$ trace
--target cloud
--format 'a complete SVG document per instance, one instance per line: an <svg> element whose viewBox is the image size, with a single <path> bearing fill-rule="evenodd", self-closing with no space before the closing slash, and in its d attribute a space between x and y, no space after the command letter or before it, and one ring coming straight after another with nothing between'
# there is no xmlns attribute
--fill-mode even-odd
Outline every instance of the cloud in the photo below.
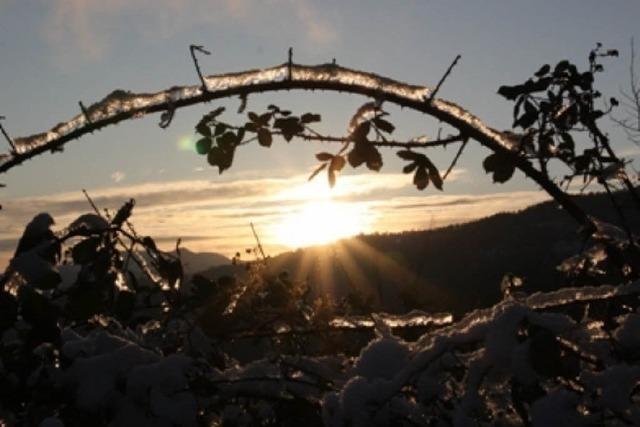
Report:
<svg viewBox="0 0 640 427"><path fill-rule="evenodd" d="M310 2L306 0L293 0L292 5L295 9L295 14L307 31L307 36L316 43L323 45L331 44L337 41L338 36L334 28L326 21L321 19L318 14L316 9L312 6Z"/></svg>
<svg viewBox="0 0 640 427"><path fill-rule="evenodd" d="M118 183L124 180L126 176L126 175L124 172L120 171L116 171L112 173L110 177L116 183Z"/></svg>
<svg viewBox="0 0 640 427"><path fill-rule="evenodd" d="M136 200L132 221L141 235L150 235L163 247L173 247L180 236L186 248L197 251L216 251L229 255L254 244L249 223L254 223L267 250L273 253L285 249L278 236L279 225L294 218L310 203L331 201L349 206L361 216L362 224L371 224L365 231L390 232L446 225L475 219L501 211L513 211L547 198L543 192L523 192L482 195L463 194L459 195L435 194L432 190L419 193L412 186L410 177L402 174L365 174L340 176L335 188L330 191L326 179L319 177L309 183L306 175L297 175L290 178L240 179L230 182L195 180L122 185L88 191L94 203L101 209L107 209L112 213L131 197ZM3 214L0 218L0 266L7 260L24 228L31 218L41 212L49 212L56 221L55 229L61 230L78 216L91 211L91 207L81 192L74 192L35 197L26 197L3 200Z"/></svg>
<svg viewBox="0 0 640 427"><path fill-rule="evenodd" d="M61 66L77 58L76 53L80 52L83 60L95 61L104 57L118 40L122 41L123 34L152 39L165 39L173 36L180 31L200 25L208 25L232 22L251 33L269 31L274 25L262 25L264 17L269 15L277 7L279 15L278 19L289 21L287 27L299 32L301 37L316 44L326 45L337 41L337 33L329 21L323 19L310 0L274 0L270 1L246 0L86 0L51 0L42 34L51 47L57 62ZM269 35L260 33L261 38Z"/></svg>
<svg viewBox="0 0 640 427"><path fill-rule="evenodd" d="M50 3L51 9L44 31L47 39L56 50L57 54L67 51L79 50L85 55L87 59L94 60L102 57L110 41L108 28L105 28L104 23L126 9L127 0L98 1L86 0L55 0Z"/></svg>

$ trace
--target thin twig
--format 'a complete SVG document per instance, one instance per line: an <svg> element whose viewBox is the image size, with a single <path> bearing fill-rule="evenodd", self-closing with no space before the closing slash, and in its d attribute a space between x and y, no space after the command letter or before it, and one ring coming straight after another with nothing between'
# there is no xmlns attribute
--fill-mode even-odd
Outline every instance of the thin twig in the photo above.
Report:
<svg viewBox="0 0 640 427"><path fill-rule="evenodd" d="M292 80L292 75L293 57L293 48L291 47L289 47L288 54L288 80Z"/></svg>
<svg viewBox="0 0 640 427"><path fill-rule="evenodd" d="M446 179L455 166L462 153L468 142L468 138L465 138L463 142L459 148L450 165L446 171L442 178L443 182Z"/></svg>
<svg viewBox="0 0 640 427"><path fill-rule="evenodd" d="M461 58L461 55L458 54L444 74L438 83L435 88L431 93L428 99L427 98L427 103L431 103L438 91L457 63Z"/></svg>
<svg viewBox="0 0 640 427"><path fill-rule="evenodd" d="M596 147L598 150L601 146L614 162L621 162L621 161L611 147L609 139L594 123L588 125L589 131L593 136ZM620 179L627 189L635 203L636 207L640 210L640 193L625 173Z"/></svg>
<svg viewBox="0 0 640 427"><path fill-rule="evenodd" d="M631 50L630 57L629 76L630 80L629 84L630 94L620 89L621 96L629 102L623 104L627 109L626 113L627 117L620 119L613 117L610 118L622 128L627 135L628 139L635 143L640 145L640 84L635 69L635 53L634 40L632 37L630 45Z"/></svg>
<svg viewBox="0 0 640 427"><path fill-rule="evenodd" d="M162 113L161 114L161 118L159 123L158 124L160 128L164 129L168 128L172 121L175 114L175 109L174 105L170 103L166 111Z"/></svg>
<svg viewBox="0 0 640 427"><path fill-rule="evenodd" d="M607 179L599 179L599 183L604 187L607 194L620 220L620 224L624 230L629 240L629 242L632 246L636 246L634 238L630 228L627 222L626 217L621 207L615 198L606 180Z"/></svg>
<svg viewBox="0 0 640 427"><path fill-rule="evenodd" d="M11 147L13 152L17 151L16 150L13 140L10 137L2 125L1 121L5 119L5 117L4 116L0 116L0 131Z"/></svg>
<svg viewBox="0 0 640 427"><path fill-rule="evenodd" d="M132 249L137 244L143 244L138 237L126 232L124 229L120 228L112 231L116 231L116 241L129 253L134 261L151 282L159 286L143 259L137 257L135 253L128 247L120 236L117 235L118 231L130 239ZM98 216L104 218L99 209L85 189L81 189L91 206ZM130 227L133 233L136 231ZM110 220L107 215L107 219Z"/></svg>
<svg viewBox="0 0 640 427"><path fill-rule="evenodd" d="M244 113L245 110L247 106L248 99L248 95L245 93L240 95L239 96L240 100L240 104L238 108L237 113L240 114Z"/></svg>
<svg viewBox="0 0 640 427"><path fill-rule="evenodd" d="M267 260L262 246L258 236L256 232L255 228L252 222L250 222L250 224L252 231L257 243L258 248L261 254L263 261Z"/></svg>
<svg viewBox="0 0 640 427"><path fill-rule="evenodd" d="M370 141L371 145L378 147L399 148L421 148L441 146L446 146L446 145L458 142L464 142L468 138L461 135L456 135L445 138L422 142L416 141ZM323 135L298 135L301 139L312 141L344 143L349 141L349 139L345 137L339 137Z"/></svg>
<svg viewBox="0 0 640 427"><path fill-rule="evenodd" d="M190 53L194 63L197 73L202 85L203 92L207 93L209 92L204 78L199 65L195 52L196 51L200 52L206 55L210 55L212 53L203 47L205 46L197 45L190 45Z"/></svg>
<svg viewBox="0 0 640 427"><path fill-rule="evenodd" d="M437 139L421 142L413 140L405 141L386 140L384 141L369 141L371 145L378 147L397 148L421 148L441 146L445 146L453 143L466 141L469 138L460 134L446 137L441 139L441 129L439 129ZM295 136L306 141L315 141L331 143L341 143L347 145L351 140L347 137L340 136L324 135L314 130L307 126L304 127L309 133L296 134ZM257 140L257 135L241 142L240 145L245 145ZM233 126L225 123L228 129L240 130L242 126ZM272 135L284 135L279 131L271 131Z"/></svg>
<svg viewBox="0 0 640 427"><path fill-rule="evenodd" d="M82 189L82 191L89 203L94 210L98 216L102 217L103 216L100 212L98 208L86 190L87 189Z"/></svg>
<svg viewBox="0 0 640 427"><path fill-rule="evenodd" d="M82 101L78 101L79 106L87 123L90 125L92 125L93 124L91 119L90 119L88 111L84 105L83 105Z"/></svg>

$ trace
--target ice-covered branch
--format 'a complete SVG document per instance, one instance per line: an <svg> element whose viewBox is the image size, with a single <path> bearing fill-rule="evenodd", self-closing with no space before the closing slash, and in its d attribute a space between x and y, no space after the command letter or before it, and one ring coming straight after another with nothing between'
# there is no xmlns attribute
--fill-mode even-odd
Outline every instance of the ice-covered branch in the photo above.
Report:
<svg viewBox="0 0 640 427"><path fill-rule="evenodd" d="M184 107L227 97L272 91L295 89L336 91L364 95L412 109L435 117L492 150L501 152L510 157L516 166L537 183L555 199L582 225L590 225L589 219L561 189L536 169L525 159L515 153L520 144L520 138L514 138L512 134L499 131L488 126L475 115L452 102L439 98L430 99L433 91L429 88L407 84L371 73L351 69L332 64L309 66L286 63L268 69L254 70L204 77L206 91L200 86L177 86L155 93L134 93L122 90L115 90L101 101L87 107L86 111L42 133L14 139L15 152L0 154L0 172L4 172L41 153L59 148L70 141L104 127L151 113L171 111Z"/></svg>

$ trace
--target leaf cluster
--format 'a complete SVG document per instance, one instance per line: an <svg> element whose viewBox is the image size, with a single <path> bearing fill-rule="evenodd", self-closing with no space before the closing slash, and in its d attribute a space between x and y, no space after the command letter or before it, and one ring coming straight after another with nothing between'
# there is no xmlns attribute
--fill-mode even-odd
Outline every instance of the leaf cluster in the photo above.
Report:
<svg viewBox="0 0 640 427"><path fill-rule="evenodd" d="M316 154L316 158L320 163L311 173L309 180L326 170L329 187L336 185L337 177L347 164L353 168L365 165L368 169L377 172L383 167L383 159L379 148L385 146L399 149L398 156L411 162L405 169L412 173L415 169L414 183L418 189L424 190L431 181L437 189L442 190L443 179L437 168L425 155L412 152L411 148L426 148L431 143L420 138L404 143L390 140L396 126L388 120L389 114L381 108L380 102L363 103L350 120L347 134L343 137L333 137L322 135L309 126L321 121L321 115L313 113L305 113L298 116L275 105L269 105L266 111L260 114L253 112L246 113L248 121L238 127L220 120L219 116L225 109L220 107L205 115L196 126L196 131L201 137L196 144L196 151L202 155L207 155L210 164L219 168L220 174L231 166L235 150L241 145L257 141L259 145L268 148L272 146L274 136L281 136L287 143L295 138L342 143L342 147L335 153L323 151ZM442 142L436 141L430 145L444 145L462 141L463 138L451 138Z"/></svg>
<svg viewBox="0 0 640 427"><path fill-rule="evenodd" d="M595 75L605 69L599 61L603 57L618 56L617 50L604 50L600 44L589 54L589 69L581 72L576 65L567 60L562 60L554 66L545 63L533 76L521 84L500 87L497 92L508 100L514 101L513 116L513 127L522 129L525 133L519 137L519 155L538 160L543 173L548 174L547 165L550 160L558 160L570 169L564 180L568 183L576 176L583 176L583 182L589 182L593 179L606 180L618 178L624 171L624 163L611 154L601 139L604 135L598 127L598 120L611 111L619 102L614 98L609 99L609 108L605 110L597 108L596 103L603 96L594 86ZM495 154L484 161L485 170L494 174L494 181L503 182L509 179L513 169L509 164L508 157ZM576 135L585 132L591 142L590 146L580 149Z"/></svg>
<svg viewBox="0 0 640 427"><path fill-rule="evenodd" d="M397 152L398 157L410 162L403 168L403 172L408 174L414 172L413 184L420 190L422 190L426 188L430 182L439 190L442 191L443 185L443 181L438 170L432 162L423 154L408 150Z"/></svg>

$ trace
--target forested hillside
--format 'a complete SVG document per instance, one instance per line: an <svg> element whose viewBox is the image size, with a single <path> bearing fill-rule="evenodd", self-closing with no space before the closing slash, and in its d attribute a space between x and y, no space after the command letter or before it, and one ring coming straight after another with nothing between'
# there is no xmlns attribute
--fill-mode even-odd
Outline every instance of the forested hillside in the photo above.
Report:
<svg viewBox="0 0 640 427"><path fill-rule="evenodd" d="M500 286L503 275L512 274L524 279L523 291L529 292L553 290L570 284L570 280L557 269L561 262L579 252L588 242L571 219L551 201L532 206L518 212L498 214L472 222L432 230L410 231L398 233L363 235L347 239L327 246L306 248L273 256L268 264L273 274L286 270L294 281L305 281L319 294L329 292L337 299L353 294L369 304L370 309L401 312L415 308L436 312L451 312L460 314L474 308L485 307L497 303L502 297ZM601 220L614 224L620 221L607 196L603 193L577 196L577 202L585 210ZM630 220L630 224L635 231L640 231L640 216L636 216L630 195L619 192L616 197ZM202 272L207 277L216 278L224 275L243 274L244 266L238 265L212 268Z"/></svg>

